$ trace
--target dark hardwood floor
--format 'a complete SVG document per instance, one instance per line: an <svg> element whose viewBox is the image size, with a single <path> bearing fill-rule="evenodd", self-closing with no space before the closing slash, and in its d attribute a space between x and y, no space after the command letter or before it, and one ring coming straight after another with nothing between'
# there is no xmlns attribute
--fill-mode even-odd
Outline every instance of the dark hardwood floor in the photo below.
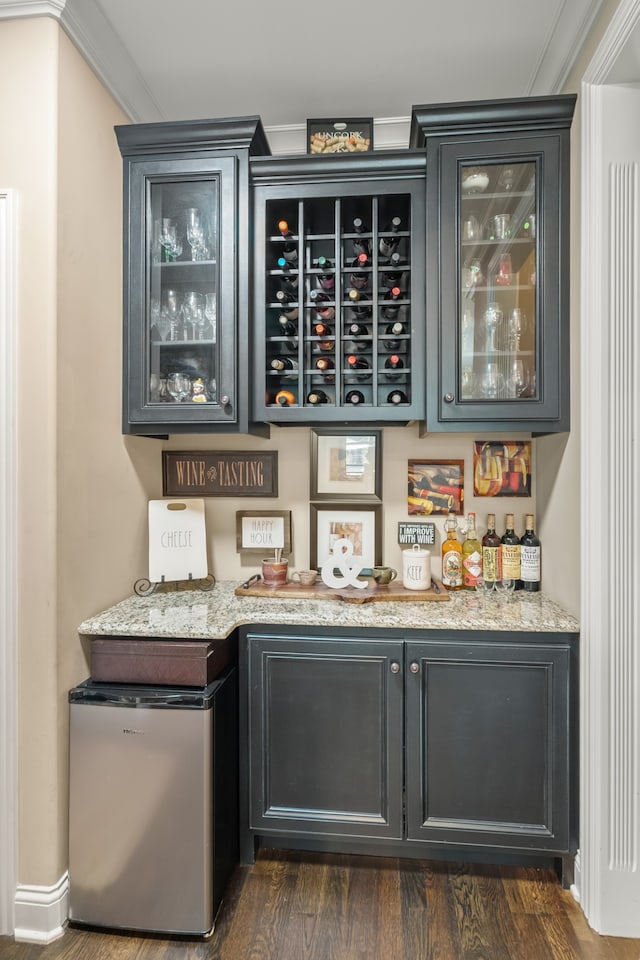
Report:
<svg viewBox="0 0 640 960"><path fill-rule="evenodd" d="M592 932L569 892L562 889L553 871L540 868L506 867L262 850L254 867L238 867L230 883L212 937L207 941L114 934L69 928L61 939L47 946L14 943L10 938L0 938L1 960L178 960L640 960L640 939L600 937Z"/></svg>

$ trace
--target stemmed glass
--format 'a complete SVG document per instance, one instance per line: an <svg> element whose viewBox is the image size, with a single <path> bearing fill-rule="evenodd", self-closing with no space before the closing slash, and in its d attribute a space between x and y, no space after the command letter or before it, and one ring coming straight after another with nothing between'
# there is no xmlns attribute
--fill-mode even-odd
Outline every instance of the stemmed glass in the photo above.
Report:
<svg viewBox="0 0 640 960"><path fill-rule="evenodd" d="M205 304L204 313L207 321L211 328L211 339L214 344L216 341L216 331L217 309L217 298L215 293L207 293L205 299Z"/></svg>
<svg viewBox="0 0 640 960"><path fill-rule="evenodd" d="M207 255L205 240L205 229L204 222L199 210L196 208L188 208L186 215L186 232L187 240L191 247L191 257L192 261L196 261L205 259Z"/></svg>
<svg viewBox="0 0 640 960"><path fill-rule="evenodd" d="M502 310L497 302L490 302L484 313L483 318L487 335L486 353L494 353L496 349L495 342L495 336L496 330L503 318L503 314Z"/></svg>
<svg viewBox="0 0 640 960"><path fill-rule="evenodd" d="M185 293L182 307L185 324L190 324L192 331L192 339L196 340L196 329L199 333L199 339L202 339L202 335L205 321L204 308L204 299L203 295L195 291L189 291Z"/></svg>
<svg viewBox="0 0 640 960"><path fill-rule="evenodd" d="M158 236L159 241L164 253L164 262L170 262L175 261L182 251L182 247L178 240L177 233L177 226L176 221L170 218L163 218L159 221Z"/></svg>
<svg viewBox="0 0 640 960"><path fill-rule="evenodd" d="M514 358L511 363L508 380L510 395L513 397L518 397L522 395L528 385L528 381L522 360Z"/></svg>
<svg viewBox="0 0 640 960"><path fill-rule="evenodd" d="M504 384L504 379L498 368L498 365L494 362L489 362L482 376L480 387L482 395L484 399L493 400L498 399L501 395Z"/></svg>
<svg viewBox="0 0 640 960"><path fill-rule="evenodd" d="M520 341L525 321L524 314L520 308L514 308L511 312L508 319L508 329L509 341L517 352L520 347Z"/></svg>
<svg viewBox="0 0 640 960"><path fill-rule="evenodd" d="M180 321L182 310L179 293L173 289L167 289L165 295L164 316L169 325L169 341L177 341L177 335L178 325Z"/></svg>
<svg viewBox="0 0 640 960"><path fill-rule="evenodd" d="M167 388L169 393L175 402L181 403L186 397L190 395L191 389L191 383L189 377L181 373L175 372L168 375L167 380Z"/></svg>

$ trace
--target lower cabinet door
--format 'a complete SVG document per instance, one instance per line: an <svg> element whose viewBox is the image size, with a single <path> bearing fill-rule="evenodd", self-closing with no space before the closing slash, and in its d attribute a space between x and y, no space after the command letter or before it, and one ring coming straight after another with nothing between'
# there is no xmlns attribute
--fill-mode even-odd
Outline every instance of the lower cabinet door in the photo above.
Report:
<svg viewBox="0 0 640 960"><path fill-rule="evenodd" d="M406 701L406 784L407 838L449 845L474 845L567 853L571 840L570 673L570 650L568 644L509 642L498 638L485 642L411 642L407 644Z"/></svg>
<svg viewBox="0 0 640 960"><path fill-rule="evenodd" d="M249 727L250 827L260 832L341 837L402 838L403 642L391 640L295 638L249 634Z"/></svg>

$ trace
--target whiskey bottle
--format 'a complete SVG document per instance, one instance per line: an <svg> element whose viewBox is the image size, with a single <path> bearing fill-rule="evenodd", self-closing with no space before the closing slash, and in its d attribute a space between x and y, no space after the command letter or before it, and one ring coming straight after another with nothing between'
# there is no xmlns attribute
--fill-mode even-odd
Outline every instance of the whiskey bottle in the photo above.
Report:
<svg viewBox="0 0 640 960"><path fill-rule="evenodd" d="M510 513L506 515L505 523L506 529L501 539L502 547L502 579L511 579L515 581L515 589L521 589L520 570L520 539L515 532L514 527L514 515Z"/></svg>
<svg viewBox="0 0 640 960"><path fill-rule="evenodd" d="M474 589L482 576L482 546L477 536L476 527L476 519L475 512L469 512L466 536L462 546L463 582L464 589Z"/></svg>
<svg viewBox="0 0 640 960"><path fill-rule="evenodd" d="M365 399L364 395L361 391L357 390L349 390L345 396L345 403L354 405L358 405L364 403Z"/></svg>
<svg viewBox="0 0 640 960"><path fill-rule="evenodd" d="M396 321L386 326L385 337L396 337L405 334L406 330L405 326L401 321ZM386 339L382 341L385 349L394 352L400 348L402 340L398 339Z"/></svg>
<svg viewBox="0 0 640 960"><path fill-rule="evenodd" d="M396 405L403 403L408 403L408 397L404 391L397 389L393 389L387 396L387 403Z"/></svg>
<svg viewBox="0 0 640 960"><path fill-rule="evenodd" d="M526 514L525 532L520 541L520 577L523 591L536 592L540 591L541 575L541 543L535 532L533 514Z"/></svg>
<svg viewBox="0 0 640 960"><path fill-rule="evenodd" d="M454 511L450 509L445 526L445 538L441 547L442 563L442 583L445 588L452 591L461 589L463 584L462 577L462 546L457 535L457 521Z"/></svg>
<svg viewBox="0 0 640 960"><path fill-rule="evenodd" d="M494 582L502 580L502 542L495 529L495 514L489 513L487 519L487 531L482 539L482 557L483 577L486 582Z"/></svg>

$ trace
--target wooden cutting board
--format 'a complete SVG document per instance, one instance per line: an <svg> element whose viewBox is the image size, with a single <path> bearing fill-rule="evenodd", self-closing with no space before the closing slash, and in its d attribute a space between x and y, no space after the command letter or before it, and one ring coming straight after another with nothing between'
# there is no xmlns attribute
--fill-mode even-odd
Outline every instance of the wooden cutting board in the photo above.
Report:
<svg viewBox="0 0 640 960"><path fill-rule="evenodd" d="M341 600L346 602L359 603L382 601L449 601L450 597L438 580L439 593L432 588L425 591L410 590L395 582L387 585L376 585L372 580L366 589L351 587L336 589L328 587L320 580L313 586L304 586L290 581L282 585L273 586L265 584L262 580L252 582L248 587L238 586L234 592L238 596L286 599Z"/></svg>

